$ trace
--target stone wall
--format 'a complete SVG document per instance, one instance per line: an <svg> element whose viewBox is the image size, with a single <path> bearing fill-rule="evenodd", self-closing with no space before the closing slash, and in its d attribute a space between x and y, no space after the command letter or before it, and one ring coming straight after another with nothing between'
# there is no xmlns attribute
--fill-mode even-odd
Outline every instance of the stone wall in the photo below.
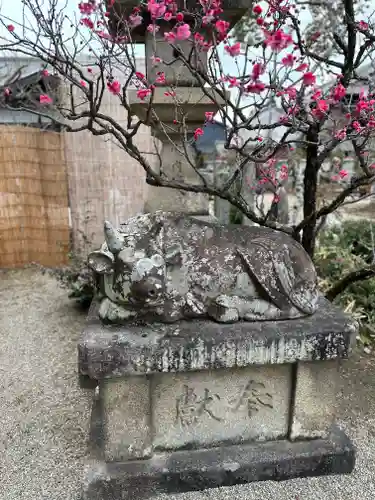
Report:
<svg viewBox="0 0 375 500"><path fill-rule="evenodd" d="M67 162L73 243L76 250L82 249L85 253L90 250L99 246L103 240L103 221L107 219L116 226L131 216L143 211L147 192L144 170L137 161L128 155L115 141L113 136L93 136L88 130L76 133L65 133L65 153ZM127 124L127 111L120 105L118 97L105 91L100 110L102 114L109 116L118 123L126 128ZM146 157L151 163L155 158L151 155L147 155L153 148L154 141L148 127L141 127L134 142L142 152L146 153ZM137 69L142 71L144 64L144 60L140 59ZM89 244L83 244L83 234L89 239ZM122 82L124 78L118 75L118 79Z"/></svg>

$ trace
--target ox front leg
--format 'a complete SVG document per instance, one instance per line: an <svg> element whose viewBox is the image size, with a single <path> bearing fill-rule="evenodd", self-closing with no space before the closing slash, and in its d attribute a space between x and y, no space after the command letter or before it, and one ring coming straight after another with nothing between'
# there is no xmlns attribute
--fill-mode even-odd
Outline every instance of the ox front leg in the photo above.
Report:
<svg viewBox="0 0 375 500"><path fill-rule="evenodd" d="M247 321L277 320L284 316L283 312L276 306L267 300L257 298L249 301L248 303L248 307L243 309L243 313L242 318Z"/></svg>
<svg viewBox="0 0 375 500"><path fill-rule="evenodd" d="M219 295L213 302L208 311L209 315L218 322L226 323L235 322L241 319L248 321L259 321L283 319L297 317L301 315L297 309L293 308L287 311L282 311L274 304L266 300L260 298Z"/></svg>
<svg viewBox="0 0 375 500"><path fill-rule="evenodd" d="M239 297L232 297L224 295L220 295L212 302L207 311L209 316L216 321L222 323L231 323L236 322L240 319L238 303L235 299Z"/></svg>
<svg viewBox="0 0 375 500"><path fill-rule="evenodd" d="M131 319L135 318L137 314L136 311L126 309L120 305L113 302L109 298L104 298L101 302L99 310L99 316L102 321L112 323L121 324Z"/></svg>
<svg viewBox="0 0 375 500"><path fill-rule="evenodd" d="M294 307L286 310L282 310L272 303L263 299L256 298L249 301L248 308L244 310L241 316L244 320L249 321L260 321L286 319L290 319L299 317L303 316L299 310Z"/></svg>

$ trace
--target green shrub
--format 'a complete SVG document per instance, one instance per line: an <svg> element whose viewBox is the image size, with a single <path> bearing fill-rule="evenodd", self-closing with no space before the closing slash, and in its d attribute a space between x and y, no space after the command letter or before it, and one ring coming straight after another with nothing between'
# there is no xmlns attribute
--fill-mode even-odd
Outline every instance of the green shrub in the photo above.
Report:
<svg viewBox="0 0 375 500"><path fill-rule="evenodd" d="M372 247L372 231L375 239L375 223L372 223L365 219L363 220L346 220L341 225L335 226L322 232L319 236L319 242L321 245L338 244L343 248L350 248L354 241L358 241L370 250Z"/></svg>
<svg viewBox="0 0 375 500"><path fill-rule="evenodd" d="M94 237L94 233L90 234L88 231L91 218L90 210L86 210L84 218L77 219L78 225L85 229L78 229L76 233L75 244L73 241L73 234L71 234L71 248L75 248L69 255L69 263L66 267L53 270L52 272L59 282L61 286L69 291L69 298L73 299L80 308L87 310L91 303L96 291L96 282L92 271L88 268L87 261L87 256L92 248L92 242Z"/></svg>
<svg viewBox="0 0 375 500"><path fill-rule="evenodd" d="M238 209L232 205L230 206L229 219L230 224L239 225L241 225L243 222L244 218L244 214Z"/></svg>
<svg viewBox="0 0 375 500"><path fill-rule="evenodd" d="M53 273L59 282L61 286L69 290L69 298L73 299L77 304L80 307L85 310L88 309L94 296L96 287L95 280L92 272L87 265L87 259L79 255L71 255L69 265L65 267L54 270Z"/></svg>
<svg viewBox="0 0 375 500"><path fill-rule="evenodd" d="M340 226L324 231L319 238L319 243L315 257L315 264L319 275L321 288L324 293L341 278L351 272L367 266L372 262L372 237L372 230L375 234L375 225L363 219L363 221L346 221ZM336 297L334 302L348 312L352 313L360 323L361 331L361 339L366 343L372 340L375 324L375 277L351 284L343 293Z"/></svg>

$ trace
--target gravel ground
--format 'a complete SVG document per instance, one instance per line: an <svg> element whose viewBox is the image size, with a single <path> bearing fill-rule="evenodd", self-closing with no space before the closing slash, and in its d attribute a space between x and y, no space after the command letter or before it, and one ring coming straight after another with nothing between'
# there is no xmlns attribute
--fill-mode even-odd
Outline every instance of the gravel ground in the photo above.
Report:
<svg viewBox="0 0 375 500"><path fill-rule="evenodd" d="M60 289L54 279L34 269L27 269L20 271L0 272L0 446L0 500L79 500L84 467L91 461L88 451L91 391L80 389L77 384L76 343L84 322L84 315L73 309L65 291ZM375 358L358 356L345 364L342 389L338 395L340 424L353 439L358 449L356 472L348 476L313 478L276 483L268 482L170 496L158 495L154 500L287 500L374 500L375 494Z"/></svg>
<svg viewBox="0 0 375 500"><path fill-rule="evenodd" d="M54 279L31 268L13 272L0 272L0 482L0 500L75 500L78 496L86 455L91 395L77 387L76 345L85 317L74 310L65 290L58 287Z"/></svg>

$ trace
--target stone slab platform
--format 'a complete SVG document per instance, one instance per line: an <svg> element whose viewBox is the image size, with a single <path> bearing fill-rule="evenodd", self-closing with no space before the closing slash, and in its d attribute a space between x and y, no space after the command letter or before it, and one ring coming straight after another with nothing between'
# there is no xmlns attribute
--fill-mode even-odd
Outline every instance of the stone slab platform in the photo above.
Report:
<svg viewBox="0 0 375 500"><path fill-rule="evenodd" d="M154 455L151 459L120 463L105 463L97 470L93 469L89 470L82 500L145 500L159 493L175 493L266 480L284 480L293 478L334 474L346 474L352 472L355 464L355 449L344 433L334 428L327 439L318 439L293 442L286 440L228 446L201 450L178 451Z"/></svg>
<svg viewBox="0 0 375 500"><path fill-rule="evenodd" d="M248 322L240 322L232 324L218 324L209 320L182 321L172 324L137 324L122 326L103 325L97 315L98 303L94 301L89 313L85 329L78 345L80 374L98 380L105 378L120 377L139 374L196 371L223 368L236 368L253 365L292 363L299 361L322 361L340 358L347 358L355 341L357 323L322 297L318 312L314 315L306 318L280 321Z"/></svg>

